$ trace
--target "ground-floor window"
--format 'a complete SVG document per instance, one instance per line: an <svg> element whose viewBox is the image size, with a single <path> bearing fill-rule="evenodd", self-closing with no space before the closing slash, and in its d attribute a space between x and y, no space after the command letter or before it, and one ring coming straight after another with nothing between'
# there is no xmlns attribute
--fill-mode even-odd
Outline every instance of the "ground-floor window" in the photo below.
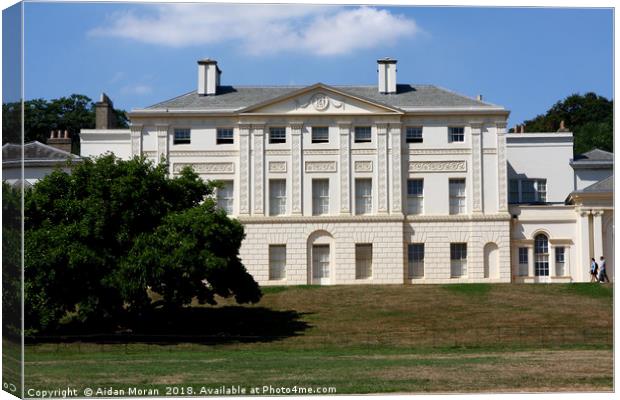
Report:
<svg viewBox="0 0 620 400"><path fill-rule="evenodd" d="M450 246L451 270L451 277L461 277L467 275L467 243L451 243Z"/></svg>
<svg viewBox="0 0 620 400"><path fill-rule="evenodd" d="M356 279L367 279L372 277L372 244L356 244Z"/></svg>
<svg viewBox="0 0 620 400"><path fill-rule="evenodd" d="M540 234L535 237L535 246L534 250L535 262L535 276L549 276L549 261L548 242L548 238L544 234Z"/></svg>
<svg viewBox="0 0 620 400"><path fill-rule="evenodd" d="M269 245L269 280L281 280L285 278L286 254L286 245Z"/></svg>
<svg viewBox="0 0 620 400"><path fill-rule="evenodd" d="M518 275L521 276L527 276L529 272L528 270L529 268L528 252L528 248L526 247L520 247L522 248L518 248L518 262L519 260L518 269Z"/></svg>
<svg viewBox="0 0 620 400"><path fill-rule="evenodd" d="M555 247L555 258L556 276L564 276L566 275L565 266L565 247Z"/></svg>
<svg viewBox="0 0 620 400"><path fill-rule="evenodd" d="M312 265L313 269L312 273L314 279L322 279L329 278L330 270L329 272L330 260L330 250L329 245L314 245L312 251Z"/></svg>
<svg viewBox="0 0 620 400"><path fill-rule="evenodd" d="M425 244L421 243L408 244L408 277L411 279L424 277L424 245Z"/></svg>

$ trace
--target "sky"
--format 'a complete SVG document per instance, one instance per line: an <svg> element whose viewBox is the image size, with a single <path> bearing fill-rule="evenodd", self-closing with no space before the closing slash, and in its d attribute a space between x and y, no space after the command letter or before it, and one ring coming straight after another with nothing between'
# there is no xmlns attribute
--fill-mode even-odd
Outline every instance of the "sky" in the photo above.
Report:
<svg viewBox="0 0 620 400"><path fill-rule="evenodd" d="M144 107L197 89L197 59L208 57L217 60L222 73L222 85L308 85L318 82L336 85L360 84L373 85L377 82L376 59L386 57L398 59L398 83L434 84L471 97L482 94L485 100L511 109L510 126L544 112L556 102L571 94L593 91L610 99L613 95L613 14L611 9L420 7L350 6L96 3L34 3L24 4L25 98L56 98L78 92L96 100L103 91L112 98L116 107L128 110Z"/></svg>

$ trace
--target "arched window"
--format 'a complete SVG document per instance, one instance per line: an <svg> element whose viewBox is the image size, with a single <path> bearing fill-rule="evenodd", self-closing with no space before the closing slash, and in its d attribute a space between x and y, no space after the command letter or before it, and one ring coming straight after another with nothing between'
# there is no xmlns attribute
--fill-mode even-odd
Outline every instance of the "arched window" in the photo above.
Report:
<svg viewBox="0 0 620 400"><path fill-rule="evenodd" d="M534 259L535 257L535 276L549 276L549 256L548 239L546 235L542 234L538 234L535 238Z"/></svg>

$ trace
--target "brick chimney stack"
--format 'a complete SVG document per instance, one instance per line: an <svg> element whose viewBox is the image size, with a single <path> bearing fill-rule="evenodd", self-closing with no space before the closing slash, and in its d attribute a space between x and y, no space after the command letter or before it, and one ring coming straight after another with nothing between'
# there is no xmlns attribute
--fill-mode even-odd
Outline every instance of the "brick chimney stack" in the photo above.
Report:
<svg viewBox="0 0 620 400"><path fill-rule="evenodd" d="M116 128L116 118L113 107L113 104L109 97L104 93L102 93L99 101L95 103L95 119L96 117L95 129L112 129Z"/></svg>
<svg viewBox="0 0 620 400"><path fill-rule="evenodd" d="M61 130L56 131L52 130L48 139L47 144L60 150L62 150L71 153L72 141L67 130L64 130L64 134Z"/></svg>

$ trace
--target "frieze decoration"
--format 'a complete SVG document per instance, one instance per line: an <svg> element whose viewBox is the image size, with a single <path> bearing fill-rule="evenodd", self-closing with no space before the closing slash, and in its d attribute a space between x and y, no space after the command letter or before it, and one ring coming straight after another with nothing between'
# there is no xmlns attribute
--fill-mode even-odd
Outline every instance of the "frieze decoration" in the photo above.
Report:
<svg viewBox="0 0 620 400"><path fill-rule="evenodd" d="M355 172L372 172L373 170L373 165L372 161L355 161L354 168L355 168Z"/></svg>
<svg viewBox="0 0 620 400"><path fill-rule="evenodd" d="M351 152L352 155L374 155L377 153L376 149L352 149Z"/></svg>
<svg viewBox="0 0 620 400"><path fill-rule="evenodd" d="M283 173L287 171L287 166L286 162L282 161L270 161L269 164L269 172L278 173Z"/></svg>
<svg viewBox="0 0 620 400"><path fill-rule="evenodd" d="M289 156L291 155L291 151L289 150L280 150L269 149L265 150L265 152L266 155L278 156Z"/></svg>
<svg viewBox="0 0 620 400"><path fill-rule="evenodd" d="M411 155L452 155L459 154L457 155L471 154L471 149L409 149L408 154Z"/></svg>
<svg viewBox="0 0 620 400"><path fill-rule="evenodd" d="M170 156L181 157L234 157L239 155L239 151L233 150L228 151L170 151Z"/></svg>
<svg viewBox="0 0 620 400"><path fill-rule="evenodd" d="M337 164L335 161L331 162L319 161L306 161L305 166L305 172L309 173L316 172L337 172Z"/></svg>
<svg viewBox="0 0 620 400"><path fill-rule="evenodd" d="M497 149L493 148L487 148L483 149L483 154L497 154Z"/></svg>
<svg viewBox="0 0 620 400"><path fill-rule="evenodd" d="M467 168L466 165L466 161L421 161L417 162L409 162L409 172L466 172Z"/></svg>
<svg viewBox="0 0 620 400"><path fill-rule="evenodd" d="M182 169L188 166L192 168L195 172L201 174L225 174L234 173L234 163L175 163L173 167L173 173L180 173Z"/></svg>
<svg viewBox="0 0 620 400"><path fill-rule="evenodd" d="M330 105L336 108L340 108L344 109L344 103L330 98L326 94L322 93L316 93L308 98L307 101L303 102L298 99L295 100L296 109L300 108L305 109L312 105L316 111L324 111L328 109Z"/></svg>
<svg viewBox="0 0 620 400"><path fill-rule="evenodd" d="M320 150L314 149L307 149L303 151L304 155L338 155L340 150L336 149L324 149Z"/></svg>

